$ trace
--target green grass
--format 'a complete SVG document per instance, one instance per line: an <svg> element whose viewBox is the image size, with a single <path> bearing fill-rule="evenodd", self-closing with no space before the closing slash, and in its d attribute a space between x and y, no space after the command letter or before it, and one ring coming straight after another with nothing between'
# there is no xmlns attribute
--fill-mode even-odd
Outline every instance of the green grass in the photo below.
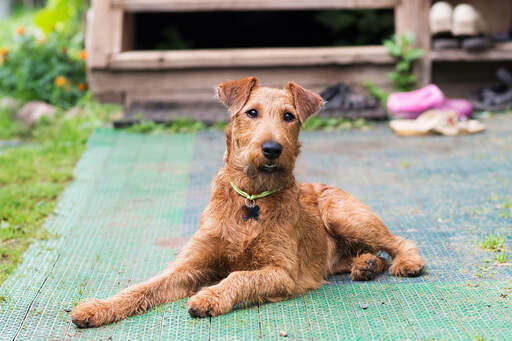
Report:
<svg viewBox="0 0 512 341"><path fill-rule="evenodd" d="M497 262L503 264L501 263L506 263L508 259L508 256L505 251L503 251L497 254L496 255L494 259Z"/></svg>
<svg viewBox="0 0 512 341"><path fill-rule="evenodd" d="M357 129L366 129L370 126L368 122L364 119L359 119L353 120L341 118L323 118L314 116L306 120L302 127L303 130L330 130L334 131L338 130Z"/></svg>
<svg viewBox="0 0 512 341"><path fill-rule="evenodd" d="M25 133L25 130L21 123L12 119L10 110L0 108L0 141L3 140L15 139L21 136Z"/></svg>
<svg viewBox="0 0 512 341"><path fill-rule="evenodd" d="M73 168L85 148L86 143L92 131L108 119L111 114L119 110L116 106L104 106L93 102L83 103L86 116L67 120L61 113L51 119L42 119L31 132L26 131L5 112L0 113L0 129L2 139L18 139L23 142L22 146L0 150L0 220L0 284L12 272L30 243L38 238L44 240L57 237L40 228L46 217L54 211L58 197L69 181L73 179Z"/></svg>
<svg viewBox="0 0 512 341"><path fill-rule="evenodd" d="M501 235L497 235L489 234L479 243L479 247L488 250L495 252L504 250L506 240L505 236Z"/></svg>
<svg viewBox="0 0 512 341"><path fill-rule="evenodd" d="M167 124L159 124L152 121L143 120L125 129L125 131L148 134L171 133L187 133L200 131L208 129L223 130L228 122L221 120L216 121L212 126L208 126L202 122L184 118L176 118ZM317 130L336 131L350 129L367 129L370 125L367 120L362 119L352 120L341 118L328 118L310 117L301 128L304 130Z"/></svg>
<svg viewBox="0 0 512 341"><path fill-rule="evenodd" d="M143 120L125 129L125 131L137 133L151 134L168 133L188 133L195 132L207 129L207 126L202 122L189 119L185 118L176 118L167 124L159 124L152 121ZM215 128L219 128L226 124L222 121L218 121L214 126Z"/></svg>

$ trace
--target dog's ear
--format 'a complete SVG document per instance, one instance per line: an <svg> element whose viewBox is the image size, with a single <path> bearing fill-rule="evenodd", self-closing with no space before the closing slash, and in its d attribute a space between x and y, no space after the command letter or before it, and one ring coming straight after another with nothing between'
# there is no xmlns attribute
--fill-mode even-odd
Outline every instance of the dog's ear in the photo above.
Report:
<svg viewBox="0 0 512 341"><path fill-rule="evenodd" d="M283 87L292 94L295 108L296 108L301 124L304 123L307 118L318 111L319 111L324 102L322 98L318 95L310 91L303 88L297 84L293 82L289 82Z"/></svg>
<svg viewBox="0 0 512 341"><path fill-rule="evenodd" d="M241 110L247 101L252 90L258 87L258 79L255 77L248 77L241 79L224 82L218 85L217 90L217 96L220 101L228 107L229 112L232 117Z"/></svg>

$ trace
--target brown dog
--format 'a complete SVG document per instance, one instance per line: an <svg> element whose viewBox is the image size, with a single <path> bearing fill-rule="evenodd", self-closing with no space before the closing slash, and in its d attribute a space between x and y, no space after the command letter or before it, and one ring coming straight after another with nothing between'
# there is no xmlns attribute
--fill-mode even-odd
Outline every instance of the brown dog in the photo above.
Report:
<svg viewBox="0 0 512 341"><path fill-rule="evenodd" d="M329 275L348 271L352 280L371 280L387 268L386 260L376 255L378 251L386 251L393 259L389 271L396 276L416 276L421 273L425 263L414 243L392 235L378 217L366 206L349 194L340 189L321 184L297 184L293 174L294 164L300 150L299 131L302 123L323 105L321 97L291 82L282 89L259 87L257 78L251 77L218 85L218 97L228 108L233 120L226 129L226 143L225 164L214 180L211 200L202 215L199 229L166 271L144 283L130 287L110 298L85 302L76 307L72 314L72 321L79 327L94 327L117 321L164 303L191 296L188 302L188 312L195 317L216 316L230 312L235 305L243 302L258 303L283 300L320 287ZM241 192L238 188L250 195L261 194L261 198L250 200L243 197Z"/></svg>

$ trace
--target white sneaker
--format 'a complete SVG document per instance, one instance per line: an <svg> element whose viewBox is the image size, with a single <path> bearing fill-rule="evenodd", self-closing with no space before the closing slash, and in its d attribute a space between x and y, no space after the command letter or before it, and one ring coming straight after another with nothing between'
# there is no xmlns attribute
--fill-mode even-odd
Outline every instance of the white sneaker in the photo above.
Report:
<svg viewBox="0 0 512 341"><path fill-rule="evenodd" d="M452 6L448 3L444 1L439 1L434 4L431 8L429 13L430 29L432 35L440 33L447 33L452 31L452 18L453 10Z"/></svg>
<svg viewBox="0 0 512 341"><path fill-rule="evenodd" d="M472 5L466 4L458 4L453 11L453 15L452 34L455 36L474 36L483 33L485 28L485 24L483 19L481 15Z"/></svg>

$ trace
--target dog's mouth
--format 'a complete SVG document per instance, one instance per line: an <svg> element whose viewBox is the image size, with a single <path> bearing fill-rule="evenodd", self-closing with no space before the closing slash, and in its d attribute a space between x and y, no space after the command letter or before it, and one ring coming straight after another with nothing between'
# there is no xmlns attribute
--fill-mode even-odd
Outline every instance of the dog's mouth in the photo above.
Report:
<svg viewBox="0 0 512 341"><path fill-rule="evenodd" d="M258 169L266 173L273 173L278 171L282 169L280 168L279 168L277 164L264 164L260 166L259 165Z"/></svg>

